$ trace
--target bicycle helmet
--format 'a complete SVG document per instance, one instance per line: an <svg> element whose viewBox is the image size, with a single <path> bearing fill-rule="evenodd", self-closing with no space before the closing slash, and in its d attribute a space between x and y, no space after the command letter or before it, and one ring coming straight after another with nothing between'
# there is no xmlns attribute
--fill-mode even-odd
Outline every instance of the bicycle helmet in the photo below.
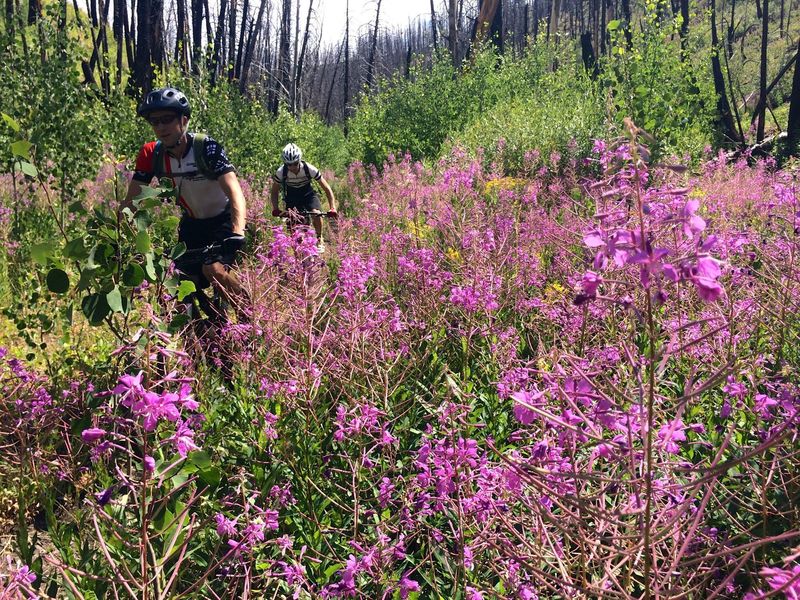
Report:
<svg viewBox="0 0 800 600"><path fill-rule="evenodd" d="M191 108L188 100L184 93L173 87L164 87L152 91L147 94L137 109L137 114L142 117L147 117L151 112L162 110L171 110L187 117L191 116Z"/></svg>
<svg viewBox="0 0 800 600"><path fill-rule="evenodd" d="M300 148L292 143L288 143L284 148L282 152L282 156L284 163L288 164L292 164L296 163L300 161L302 157L302 152Z"/></svg>

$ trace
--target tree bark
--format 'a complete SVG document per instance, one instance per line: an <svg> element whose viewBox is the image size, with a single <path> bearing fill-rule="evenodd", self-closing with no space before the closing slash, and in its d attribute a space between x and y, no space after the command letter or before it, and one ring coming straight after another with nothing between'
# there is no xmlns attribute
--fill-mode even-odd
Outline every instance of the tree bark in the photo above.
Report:
<svg viewBox="0 0 800 600"><path fill-rule="evenodd" d="M712 65L712 69L715 91L717 95L717 106L718 118L721 131L728 144L740 144L742 141L735 128L732 114L725 87L725 82L718 54L724 50L720 46L719 39L717 34L716 15L716 0L710 0L709 8L710 10L710 20L712 44L712 53L711 57Z"/></svg>
<svg viewBox="0 0 800 600"><path fill-rule="evenodd" d="M448 44L454 68L458 68L458 21L456 0L449 0L448 7Z"/></svg>
<svg viewBox="0 0 800 600"><path fill-rule="evenodd" d="M210 82L212 87L216 85L217 78L219 74L220 66L220 62L223 56L221 47L224 34L225 21L228 4L228 0L221 0L219 16L218 17L216 32L213 47L213 54L210 60L211 63L209 68L210 72Z"/></svg>
<svg viewBox="0 0 800 600"><path fill-rule="evenodd" d="M306 21L305 30L297 62L294 86L296 94L300 94L302 83L302 78L306 52L310 34L310 26L313 8L313 0L309 0L309 4ZM296 100L295 103L295 110L297 111L300 105Z"/></svg>
<svg viewBox="0 0 800 600"><path fill-rule="evenodd" d="M290 83L289 78L291 43L290 39L291 33L291 27L292 5L291 0L283 0L283 6L281 18L281 27L279 40L278 59L278 78L279 88L274 109L276 115L281 95L286 96L289 90Z"/></svg>
<svg viewBox="0 0 800 600"><path fill-rule="evenodd" d="M547 35L548 42L553 35L554 40L557 33L559 24L560 10L561 5L560 0L552 0L550 15L548 20Z"/></svg>
<svg viewBox="0 0 800 600"><path fill-rule="evenodd" d="M338 71L344 44L340 44L337 57L334 68L330 85L327 96L325 107L324 116L325 122L330 124L330 120L329 117L331 101L333 97L336 77Z"/></svg>
<svg viewBox="0 0 800 600"><path fill-rule="evenodd" d="M234 71L234 79L240 79L241 77L242 62L245 48L246 37L245 36L248 31L248 27L247 23L249 16L249 0L244 0L242 12L242 19L241 23L238 47L236 53L236 59Z"/></svg>
<svg viewBox="0 0 800 600"><path fill-rule="evenodd" d="M596 59L595 53L592 44L592 33L587 31L581 34L581 43L582 57L585 69L591 75L592 79L596 79L599 73L599 68Z"/></svg>
<svg viewBox="0 0 800 600"><path fill-rule="evenodd" d="M248 41L240 82L240 91L244 92L249 78L249 72L253 57L257 40L260 34L263 22L263 18L266 7L269 0L261 0L258 13L253 32Z"/></svg>
<svg viewBox="0 0 800 600"><path fill-rule="evenodd" d="M41 17L42 8L40 0L29 0L28 9L27 22L28 26L36 24Z"/></svg>
<svg viewBox="0 0 800 600"><path fill-rule="evenodd" d="M736 0L731 0L731 10L729 23L727 29L727 56L730 58L733 54L733 45L735 29L734 22L735 24L735 16Z"/></svg>
<svg viewBox="0 0 800 600"><path fill-rule="evenodd" d="M368 60L368 66L366 84L368 89L372 88L374 72L374 64L376 56L377 43L379 27L380 10L381 8L382 0L377 0L377 8L370 48L370 52Z"/></svg>
<svg viewBox="0 0 800 600"><path fill-rule="evenodd" d="M187 31L187 11L186 0L175 0L177 17L176 22L176 34L175 57L176 62L180 65L182 72L188 72L188 64Z"/></svg>
<svg viewBox="0 0 800 600"><path fill-rule="evenodd" d="M765 130L765 124L767 97L766 99L767 76L767 50L768 44L769 0L763 0L762 37L761 50L760 73L759 95L761 107L758 119L757 136L756 141L759 142L763 141Z"/></svg>
<svg viewBox="0 0 800 600"><path fill-rule="evenodd" d="M349 0L346 0L346 15L345 30L344 53L344 67L343 90L343 110L344 132L346 136L348 132L348 125L347 120L348 114L349 92L349 78L350 80L349 70L350 66L349 61L350 56L349 35Z"/></svg>
<svg viewBox="0 0 800 600"><path fill-rule="evenodd" d="M204 13L203 12L203 4L202 0L191 0L192 46L191 60L192 62L192 72L197 75L200 71L200 63L202 56L202 30Z"/></svg>
<svg viewBox="0 0 800 600"><path fill-rule="evenodd" d="M679 31L682 54L682 59L685 58L685 54L687 47L689 24L689 0L680 0L681 25Z"/></svg>
<svg viewBox="0 0 800 600"><path fill-rule="evenodd" d="M136 52L134 66L134 82L138 89L143 93L149 92L152 84L152 72L150 68L152 53L151 45L152 41L151 32L151 3L146 0L140 0L137 5L137 33Z"/></svg>
<svg viewBox="0 0 800 600"><path fill-rule="evenodd" d="M430 0L431 22L432 41L433 45L434 53L438 52L438 29L437 25L435 8L434 4L434 0Z"/></svg>
<svg viewBox="0 0 800 600"><path fill-rule="evenodd" d="M228 16L228 36L227 59L227 79L232 82L234 75L235 63L237 19L237 11L238 5L237 0L230 0L230 6Z"/></svg>
<svg viewBox="0 0 800 600"><path fill-rule="evenodd" d="M787 128L787 145L789 154L793 156L798 156L798 146L800 146L800 38L798 41L798 50L795 59L795 67L793 79Z"/></svg>
<svg viewBox="0 0 800 600"><path fill-rule="evenodd" d="M151 50L152 62L158 70L163 70L165 45L164 44L163 17L163 10L164 4L163 0L150 0L151 5L150 12L151 22L150 26L151 42ZM148 0L140 0L140 2L145 2Z"/></svg>

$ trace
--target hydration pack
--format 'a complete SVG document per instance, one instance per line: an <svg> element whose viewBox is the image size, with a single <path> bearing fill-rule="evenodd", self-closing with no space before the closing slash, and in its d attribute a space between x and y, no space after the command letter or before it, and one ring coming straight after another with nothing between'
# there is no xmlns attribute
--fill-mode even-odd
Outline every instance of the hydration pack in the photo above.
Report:
<svg viewBox="0 0 800 600"><path fill-rule="evenodd" d="M197 133L193 135L192 142L195 160L197 166L198 172L208 179L216 179L216 176L207 163L204 150L207 134ZM162 143L159 139L156 143L153 156L154 176L158 179L160 179L168 174L166 170L166 154Z"/></svg>

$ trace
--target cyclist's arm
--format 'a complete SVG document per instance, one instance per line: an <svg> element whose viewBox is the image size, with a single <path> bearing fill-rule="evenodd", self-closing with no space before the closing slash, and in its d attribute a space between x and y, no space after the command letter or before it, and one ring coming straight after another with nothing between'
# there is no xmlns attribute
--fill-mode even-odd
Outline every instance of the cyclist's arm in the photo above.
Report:
<svg viewBox="0 0 800 600"><path fill-rule="evenodd" d="M272 207L273 212L278 211L279 209L279 195L281 186L277 181L273 181L271 186L270 193L270 199Z"/></svg>
<svg viewBox="0 0 800 600"><path fill-rule="evenodd" d="M320 176L318 183L322 188L327 198L330 211L336 212L336 202L334 194L330 186L324 177Z"/></svg>
<svg viewBox="0 0 800 600"><path fill-rule="evenodd" d="M236 175L234 172L229 172L219 176L218 181L222 189L229 199L231 203L232 228L234 234L244 235L246 212L246 202Z"/></svg>

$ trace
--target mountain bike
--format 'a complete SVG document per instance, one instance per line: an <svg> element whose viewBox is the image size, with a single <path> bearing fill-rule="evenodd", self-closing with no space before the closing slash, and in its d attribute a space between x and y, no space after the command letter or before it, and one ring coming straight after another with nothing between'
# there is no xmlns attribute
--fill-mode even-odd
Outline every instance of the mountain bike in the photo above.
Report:
<svg viewBox="0 0 800 600"><path fill-rule="evenodd" d="M178 269L179 281L191 281L195 286L195 290L189 293L179 301L178 313L172 319L170 325L173 330L178 331L183 339L186 352L192 357L196 366L200 363L215 365L220 370L226 382L230 382L232 378L232 363L228 341L224 332L231 322L229 315L230 306L227 300L220 291L210 284L204 285L194 277L186 274ZM222 248L222 244L215 243L204 247L186 250L179 259L184 263L203 265L208 257L217 254ZM214 290L211 296L204 290L209 287Z"/></svg>

